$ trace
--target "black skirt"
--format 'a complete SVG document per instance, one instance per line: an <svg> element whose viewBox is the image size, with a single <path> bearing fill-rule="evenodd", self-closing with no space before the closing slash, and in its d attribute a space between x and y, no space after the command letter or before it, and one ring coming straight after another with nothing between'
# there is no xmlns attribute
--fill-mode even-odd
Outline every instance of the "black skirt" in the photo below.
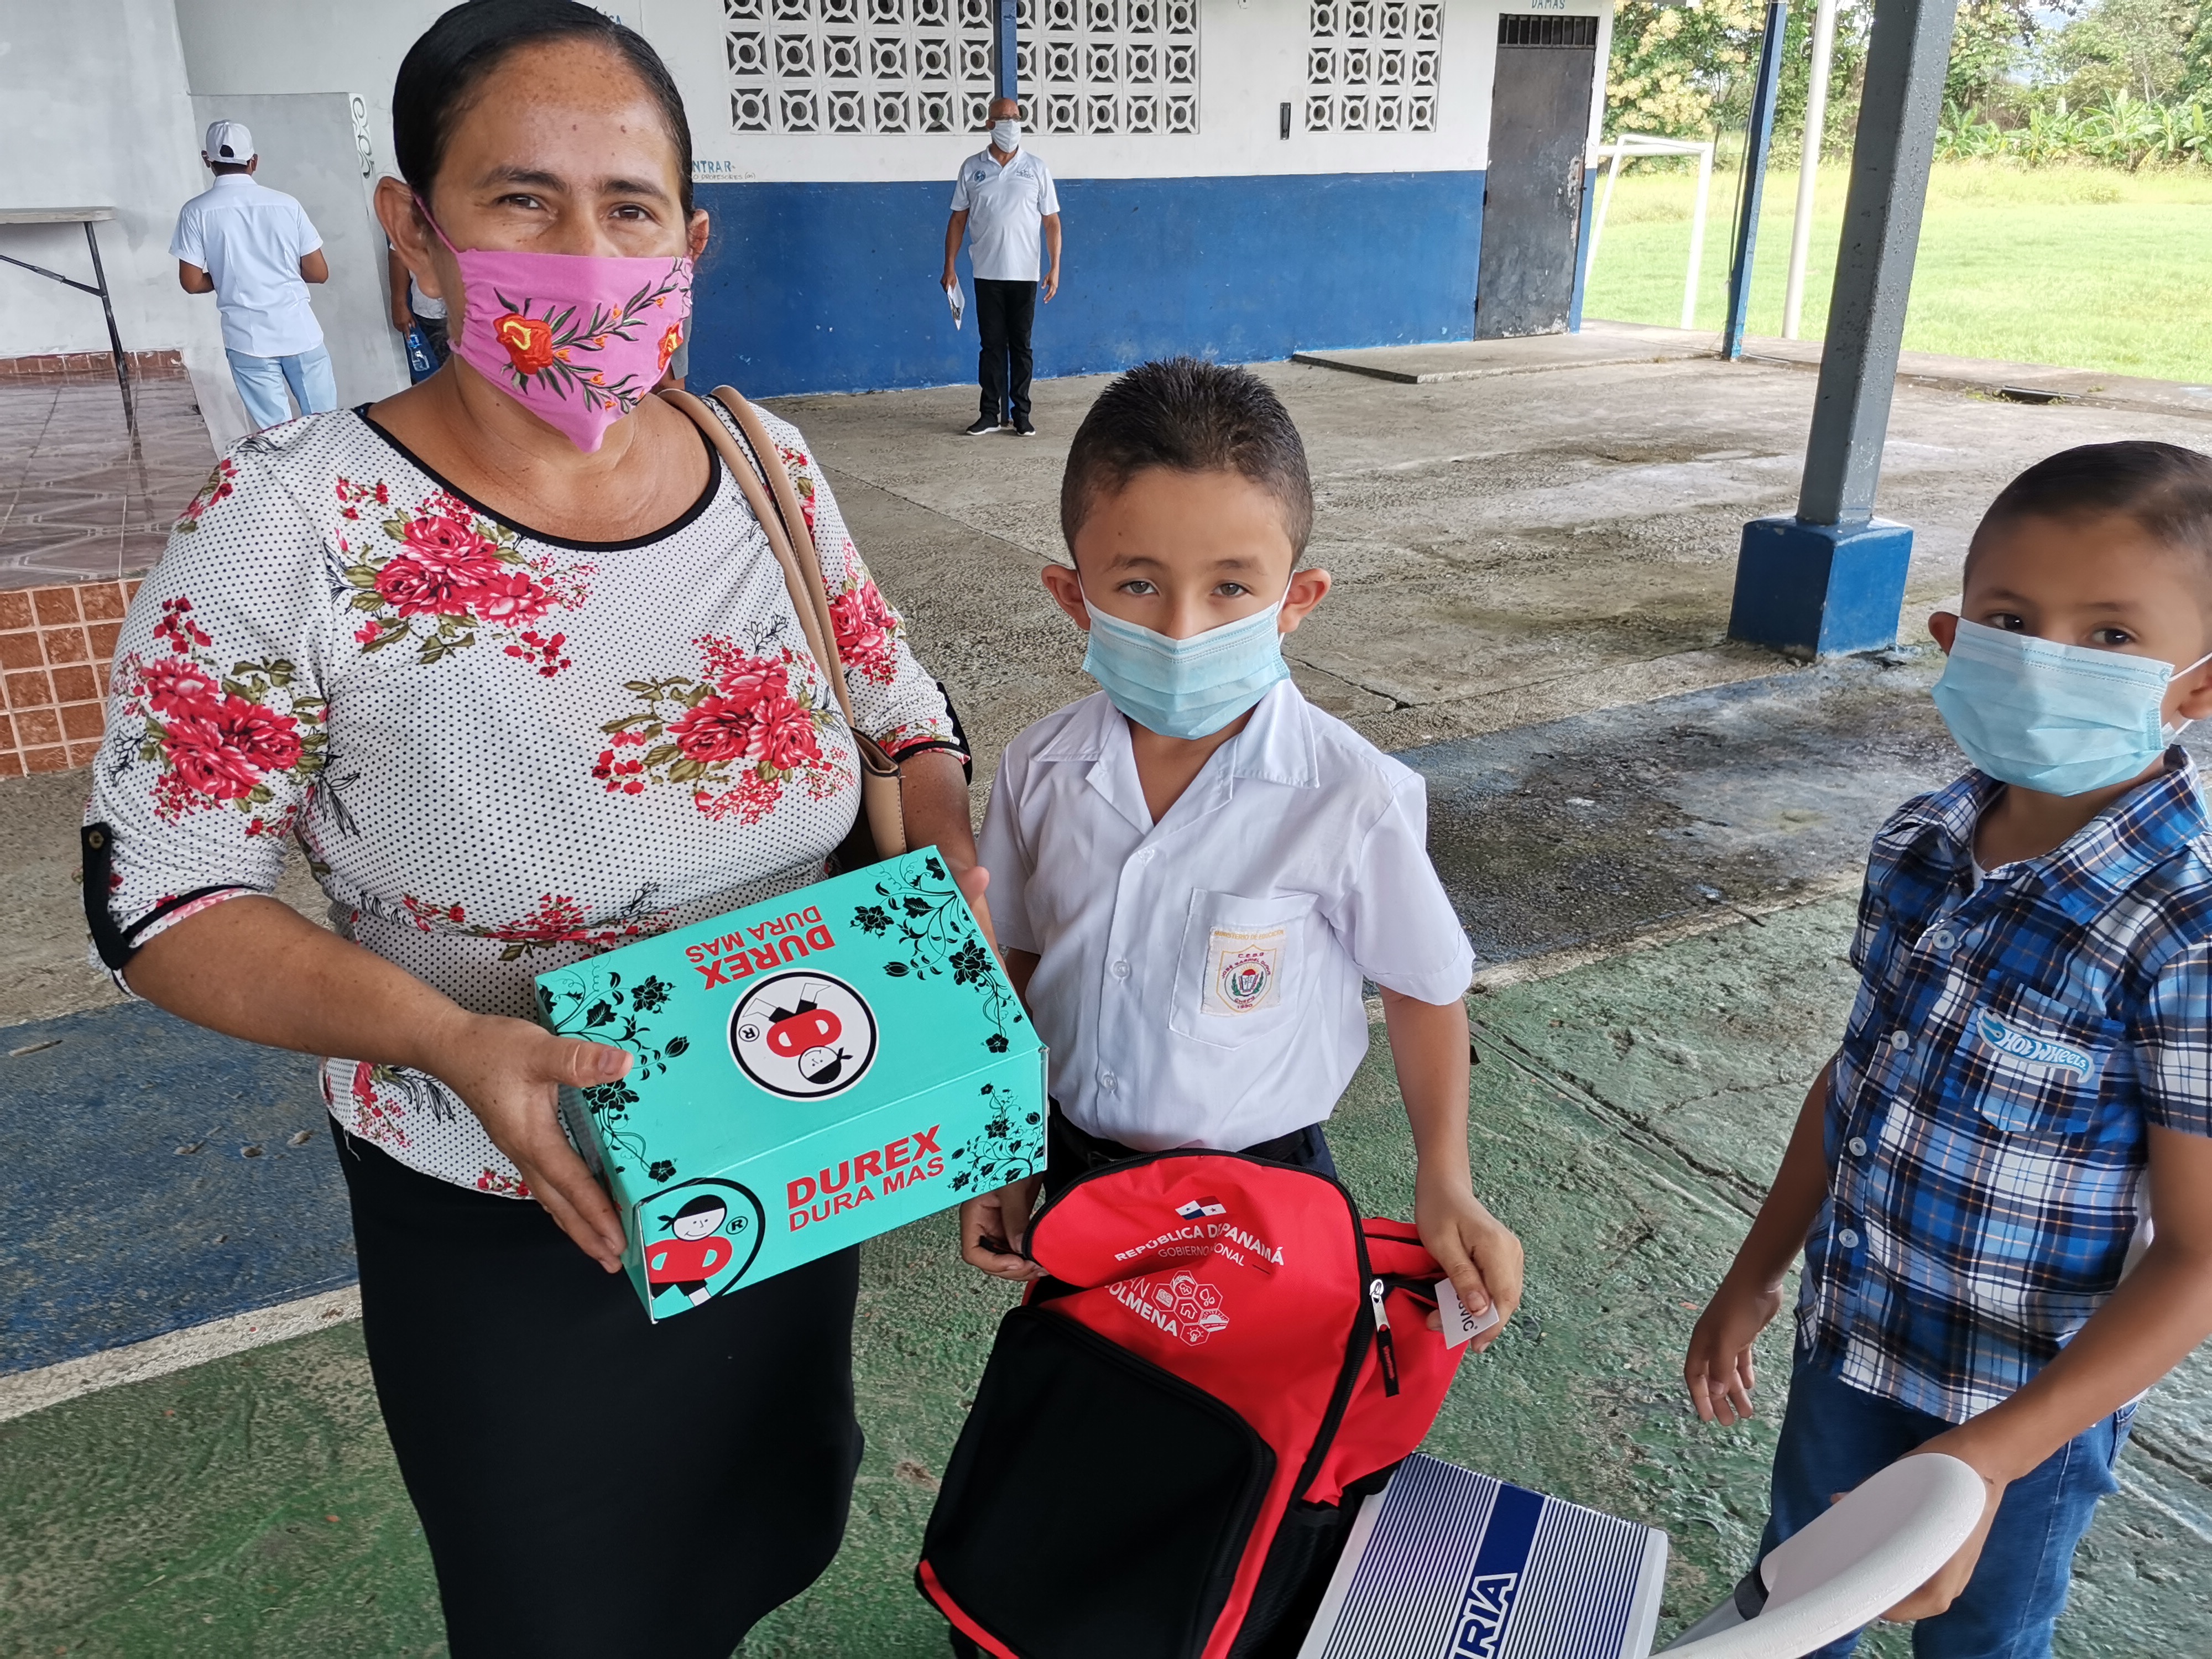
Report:
<svg viewBox="0 0 2212 1659"><path fill-rule="evenodd" d="M385 1422L432 1553L453 1659L506 1656L726 1659L759 1617L805 1589L830 1562L842 1540L862 1442L854 1414L850 1354L859 1257L848 1249L653 1325L626 1276L607 1274L565 1237L538 1205L468 1190L408 1169L374 1146L338 1135L358 1243L365 1340Z"/></svg>

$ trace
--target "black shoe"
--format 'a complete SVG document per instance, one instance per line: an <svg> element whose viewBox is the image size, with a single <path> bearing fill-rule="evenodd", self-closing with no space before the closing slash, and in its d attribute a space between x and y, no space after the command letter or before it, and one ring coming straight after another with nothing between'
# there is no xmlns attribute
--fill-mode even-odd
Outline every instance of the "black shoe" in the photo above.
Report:
<svg viewBox="0 0 2212 1659"><path fill-rule="evenodd" d="M1012 428L1018 436L1030 437L1036 435L1036 429L1027 416L1018 416L1012 424Z"/></svg>
<svg viewBox="0 0 2212 1659"><path fill-rule="evenodd" d="M1000 424L996 419L989 417L979 417L975 422L964 429L963 435L982 435L1000 430Z"/></svg>

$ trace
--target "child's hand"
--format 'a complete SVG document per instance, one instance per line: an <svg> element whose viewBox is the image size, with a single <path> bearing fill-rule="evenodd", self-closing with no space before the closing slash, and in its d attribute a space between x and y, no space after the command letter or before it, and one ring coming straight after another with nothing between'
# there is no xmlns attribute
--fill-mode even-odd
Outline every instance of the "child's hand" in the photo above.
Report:
<svg viewBox="0 0 2212 1659"><path fill-rule="evenodd" d="M1516 1237L1494 1218L1463 1184L1422 1179L1417 1183L1415 1224L1423 1243L1452 1282L1469 1314L1495 1304L1500 1321L1470 1340L1470 1350L1480 1353L1496 1340L1522 1300L1524 1252ZM1431 1328L1442 1328L1438 1316L1431 1314Z"/></svg>
<svg viewBox="0 0 2212 1659"><path fill-rule="evenodd" d="M1907 1455L1941 1453L1968 1463L1983 1480L1985 1491L1984 1510L1974 1531L1943 1566L1913 1594L1882 1614L1885 1620L1899 1623L1932 1617L1945 1612L1969 1584L2010 1481L2008 1474L1990 1466L1997 1461L1988 1454L1972 1423L1949 1431L1923 1443Z"/></svg>
<svg viewBox="0 0 2212 1659"><path fill-rule="evenodd" d="M1781 1285L1746 1285L1732 1274L1725 1278L1694 1326L1685 1363L1684 1380L1701 1421L1731 1425L1753 1416L1752 1397L1755 1379L1752 1343L1778 1314L1784 1298Z"/></svg>
<svg viewBox="0 0 2212 1659"><path fill-rule="evenodd" d="M1044 1276L1042 1267L1019 1253L1023 1247L1042 1178L1031 1176L966 1201L959 1208L963 1259L987 1273L1019 1284Z"/></svg>

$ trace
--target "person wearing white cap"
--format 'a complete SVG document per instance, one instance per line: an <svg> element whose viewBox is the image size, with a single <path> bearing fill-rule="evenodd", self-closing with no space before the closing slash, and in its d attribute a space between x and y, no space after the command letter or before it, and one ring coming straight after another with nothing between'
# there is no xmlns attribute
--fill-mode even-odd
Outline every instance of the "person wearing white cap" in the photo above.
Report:
<svg viewBox="0 0 2212 1659"><path fill-rule="evenodd" d="M216 175L213 185L183 207L169 250L179 262L179 282L187 293L215 293L233 376L256 430L292 418L287 388L301 414L325 412L337 405L333 370L307 288L329 277L321 239L297 199L254 181L258 157L249 130L238 121L217 120L209 126L203 158Z"/></svg>

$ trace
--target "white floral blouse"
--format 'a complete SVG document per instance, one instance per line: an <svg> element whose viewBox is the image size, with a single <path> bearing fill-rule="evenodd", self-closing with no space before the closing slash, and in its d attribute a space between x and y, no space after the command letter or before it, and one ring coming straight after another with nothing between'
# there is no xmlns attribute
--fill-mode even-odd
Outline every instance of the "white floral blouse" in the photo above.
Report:
<svg viewBox="0 0 2212 1659"><path fill-rule="evenodd" d="M813 881L854 821L860 793L854 750L763 533L719 459L705 493L665 530L633 541L586 544L538 534L469 501L354 410L298 419L244 441L220 461L131 607L112 668L107 731L87 815L87 880L107 886L105 915L90 906L97 953L115 970L147 939L210 903L276 888L285 836L296 835L343 933L478 1012L531 1016L536 974L619 944L761 900ZM943 691L907 649L902 623L876 589L796 428L767 422L814 526L855 718L896 757L961 743ZM488 1192L528 1196L517 1172L456 1096L425 1073L331 1057L322 1066L322 1094L340 1125L420 1171Z"/></svg>

